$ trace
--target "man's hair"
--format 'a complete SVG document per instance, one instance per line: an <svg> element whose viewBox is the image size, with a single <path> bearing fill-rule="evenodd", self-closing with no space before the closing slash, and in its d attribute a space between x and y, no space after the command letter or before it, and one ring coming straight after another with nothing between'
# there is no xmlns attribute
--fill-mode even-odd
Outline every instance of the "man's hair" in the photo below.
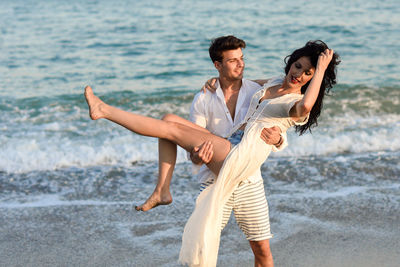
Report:
<svg viewBox="0 0 400 267"><path fill-rule="evenodd" d="M223 58L222 59L222 54L224 51L231 50L235 50L239 48L245 49L244 48L246 47L246 43L242 40L234 36L230 35L229 36L225 36L219 37L213 40L212 41L209 50L209 54L212 61L213 62L217 61L221 62Z"/></svg>

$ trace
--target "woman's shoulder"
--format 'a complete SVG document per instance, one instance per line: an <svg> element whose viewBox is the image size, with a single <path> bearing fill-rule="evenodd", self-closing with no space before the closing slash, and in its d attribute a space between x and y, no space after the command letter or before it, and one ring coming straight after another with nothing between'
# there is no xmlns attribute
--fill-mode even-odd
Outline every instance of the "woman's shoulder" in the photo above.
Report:
<svg viewBox="0 0 400 267"><path fill-rule="evenodd" d="M283 83L284 76L275 76L269 79L268 80L263 86L263 89L267 89L269 88Z"/></svg>
<svg viewBox="0 0 400 267"><path fill-rule="evenodd" d="M285 94L280 97L277 98L279 98L281 103L284 103L292 105L299 101L303 98L304 94L290 93L289 94Z"/></svg>

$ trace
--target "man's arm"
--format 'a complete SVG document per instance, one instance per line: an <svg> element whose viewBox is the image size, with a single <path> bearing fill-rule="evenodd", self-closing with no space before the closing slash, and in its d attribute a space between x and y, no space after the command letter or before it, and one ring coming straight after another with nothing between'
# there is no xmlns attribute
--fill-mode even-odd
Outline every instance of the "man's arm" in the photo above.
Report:
<svg viewBox="0 0 400 267"><path fill-rule="evenodd" d="M286 132L282 134L279 127L275 126L270 128L264 128L261 133L260 137L266 144L273 145L273 151L280 151L284 149L287 145L287 140ZM200 146L193 149L190 154L190 158L194 164L198 165L203 164L207 164L212 159L213 153L213 147L211 142L207 141Z"/></svg>
<svg viewBox="0 0 400 267"><path fill-rule="evenodd" d="M202 90L205 94L207 90L213 93L215 93L216 89L217 89L216 85L215 85L218 79L217 77L214 77L210 79L206 81L206 82L203 86L201 90L201 92ZM257 79L252 81L262 86L270 80L271 79Z"/></svg>

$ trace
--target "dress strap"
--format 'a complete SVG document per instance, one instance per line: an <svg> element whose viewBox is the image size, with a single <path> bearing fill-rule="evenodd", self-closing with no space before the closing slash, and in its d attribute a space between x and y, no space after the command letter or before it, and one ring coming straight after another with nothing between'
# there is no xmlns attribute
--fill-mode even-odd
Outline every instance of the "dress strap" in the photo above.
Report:
<svg viewBox="0 0 400 267"><path fill-rule="evenodd" d="M263 89L265 90L273 86L280 84L282 84L284 79L284 76L275 76L270 79L263 85Z"/></svg>

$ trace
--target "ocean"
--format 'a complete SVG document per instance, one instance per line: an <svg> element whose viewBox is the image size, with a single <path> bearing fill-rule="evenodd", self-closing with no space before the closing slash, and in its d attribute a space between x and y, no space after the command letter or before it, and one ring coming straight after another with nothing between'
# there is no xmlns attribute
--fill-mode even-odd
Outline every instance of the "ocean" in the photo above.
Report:
<svg viewBox="0 0 400 267"><path fill-rule="evenodd" d="M126 110L157 118L171 112L188 119L191 101L207 79L218 75L208 55L210 40L218 36L232 34L246 41L245 58L246 66L245 77L251 79L267 78L283 74L284 57L310 40L322 39L340 55L342 61L338 69L338 83L324 102L324 108L317 127L300 137L293 130L288 133L289 145L284 151L272 154L261 168L269 206L272 232L271 247L276 266L377 266L400 266L400 91L400 15L400 7L396 1L291 1L134 1L130 0L110 1L99 0L61 1L3 0L0 4L0 266L178 266L177 262L183 228L194 206L199 187L183 149L178 150L178 160L171 188L174 200L171 205L159 207L145 213L134 211L134 205L142 203L152 192L157 178L158 162L157 140L136 135L119 126L103 120L91 121L83 94L84 85L91 85L97 94L108 103ZM232 218L222 235L218 266L254 266L250 247Z"/></svg>

